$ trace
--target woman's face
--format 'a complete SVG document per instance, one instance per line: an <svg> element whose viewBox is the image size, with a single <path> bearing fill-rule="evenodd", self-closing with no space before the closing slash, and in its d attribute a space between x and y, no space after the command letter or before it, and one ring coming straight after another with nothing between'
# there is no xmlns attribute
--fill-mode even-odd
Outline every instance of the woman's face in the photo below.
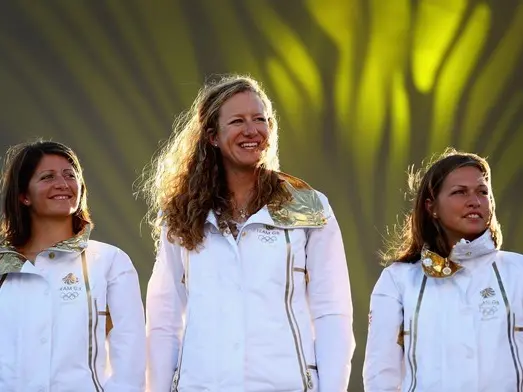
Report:
<svg viewBox="0 0 523 392"><path fill-rule="evenodd" d="M26 194L21 195L21 202L25 205L29 207L32 219L42 219L52 218L56 219L67 218L71 218L78 208L80 200L81 185L78 173L74 169L70 162L65 157L58 155L44 155L37 166L29 182Z"/></svg>
<svg viewBox="0 0 523 392"><path fill-rule="evenodd" d="M223 103L220 109L218 121L219 127L217 132L211 139L211 143L220 149L223 159L224 168L229 172L238 171L251 170L257 166L261 159L264 151L268 146L267 141L270 132L269 121L263 102L257 94L252 92L242 92L236 94Z"/></svg>
<svg viewBox="0 0 523 392"><path fill-rule="evenodd" d="M488 227L492 213L491 190L482 172L474 166L465 166L450 172L444 180L435 202L427 201L427 208L433 219L437 219L445 232L451 246L463 238L470 241L480 236Z"/></svg>

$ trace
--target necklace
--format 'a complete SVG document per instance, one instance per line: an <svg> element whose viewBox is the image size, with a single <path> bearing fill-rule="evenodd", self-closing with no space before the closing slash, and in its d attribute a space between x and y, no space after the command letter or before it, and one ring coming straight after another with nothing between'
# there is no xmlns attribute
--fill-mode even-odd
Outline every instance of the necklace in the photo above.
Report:
<svg viewBox="0 0 523 392"><path fill-rule="evenodd" d="M240 218L242 221L247 219L247 212L246 208L242 208L238 210L238 211Z"/></svg>
<svg viewBox="0 0 523 392"><path fill-rule="evenodd" d="M250 215L249 213L248 204L249 203L245 204L241 207L233 200L231 201L232 213L232 220L236 219L238 223L242 223L247 220Z"/></svg>

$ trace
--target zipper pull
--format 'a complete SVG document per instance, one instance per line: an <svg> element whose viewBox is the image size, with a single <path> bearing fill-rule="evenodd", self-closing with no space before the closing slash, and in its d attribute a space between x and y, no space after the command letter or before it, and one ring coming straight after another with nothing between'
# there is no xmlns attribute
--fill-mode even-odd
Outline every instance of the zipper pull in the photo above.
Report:
<svg viewBox="0 0 523 392"><path fill-rule="evenodd" d="M312 376L310 370L307 370L306 372L307 388L311 390L313 389L313 385Z"/></svg>

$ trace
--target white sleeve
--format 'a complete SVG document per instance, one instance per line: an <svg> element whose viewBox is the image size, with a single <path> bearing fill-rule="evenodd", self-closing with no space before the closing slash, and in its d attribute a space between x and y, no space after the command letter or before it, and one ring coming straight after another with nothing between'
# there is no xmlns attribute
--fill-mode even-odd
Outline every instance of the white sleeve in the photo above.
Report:
<svg viewBox="0 0 523 392"><path fill-rule="evenodd" d="M145 326L144 313L138 277L137 273L129 257L122 251L118 249L108 274L107 302L113 327L107 337L108 343L109 360L112 372L104 387L105 392L143 392L145 387Z"/></svg>
<svg viewBox="0 0 523 392"><path fill-rule="evenodd" d="M355 342L352 328L353 312L348 271L342 238L339 226L333 214L329 211L327 225L320 229L310 229L306 248L307 268L310 280L307 287L311 312L315 331L315 349L319 380L319 392L346 392L351 369L351 361L355 347Z"/></svg>
<svg viewBox="0 0 523 392"><path fill-rule="evenodd" d="M148 285L146 304L147 316L147 392L169 392L177 363L179 351L184 331L185 319L185 312L187 301L185 287L182 281L184 276L184 269L181 256L181 247L168 241L166 234L167 229L163 228L158 253L153 272Z"/></svg>
<svg viewBox="0 0 523 392"><path fill-rule="evenodd" d="M403 319L403 310L400 292L389 269L385 269L378 280L371 295L369 322L369 327L363 371L364 388L365 392L377 392L396 391L400 390L403 376L403 349L398 342L398 337Z"/></svg>

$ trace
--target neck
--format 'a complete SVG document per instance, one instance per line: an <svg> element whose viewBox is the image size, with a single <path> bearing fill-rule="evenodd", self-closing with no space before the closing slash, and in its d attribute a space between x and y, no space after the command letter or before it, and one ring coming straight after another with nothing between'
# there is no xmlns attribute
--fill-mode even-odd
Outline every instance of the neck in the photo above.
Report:
<svg viewBox="0 0 523 392"><path fill-rule="evenodd" d="M233 202L237 207L242 209L247 207L252 197L252 191L255 186L257 176L257 172L254 170L250 171L227 171L227 182L228 188L230 192L233 196Z"/></svg>
<svg viewBox="0 0 523 392"><path fill-rule="evenodd" d="M40 218L36 219L33 216L31 227L31 237L28 242L24 245L23 250L26 252L39 252L52 246L59 242L66 240L74 236L71 218L62 220L44 219Z"/></svg>

